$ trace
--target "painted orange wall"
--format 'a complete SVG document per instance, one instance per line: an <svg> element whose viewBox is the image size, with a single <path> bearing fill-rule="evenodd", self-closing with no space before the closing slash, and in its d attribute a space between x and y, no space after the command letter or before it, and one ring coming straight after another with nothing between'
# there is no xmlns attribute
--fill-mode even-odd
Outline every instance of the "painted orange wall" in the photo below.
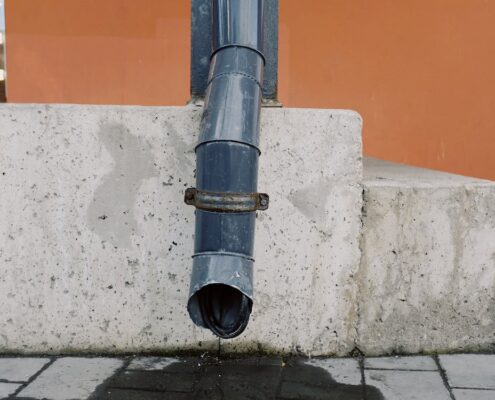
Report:
<svg viewBox="0 0 495 400"><path fill-rule="evenodd" d="M280 0L280 98L287 106L351 108L360 112L364 120L364 149L366 154L387 159L495 180L495 0L306 0Z"/></svg>
<svg viewBox="0 0 495 400"><path fill-rule="evenodd" d="M280 0L279 96L284 105L294 107L350 108L359 111L364 119L364 148L367 155L495 180L495 99L495 1L486 0ZM155 105L164 104L184 104L189 97L190 15L189 0L6 0L8 102L52 102Z"/></svg>
<svg viewBox="0 0 495 400"><path fill-rule="evenodd" d="M162 104L185 104L189 97L190 31L190 1L180 0L6 0L7 101L16 102L122 104L157 105Z"/></svg>

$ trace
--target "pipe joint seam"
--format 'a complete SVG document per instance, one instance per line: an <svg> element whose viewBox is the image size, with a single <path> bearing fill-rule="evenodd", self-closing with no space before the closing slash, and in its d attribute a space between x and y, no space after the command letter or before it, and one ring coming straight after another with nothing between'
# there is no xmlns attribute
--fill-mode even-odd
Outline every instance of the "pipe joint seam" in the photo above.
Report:
<svg viewBox="0 0 495 400"><path fill-rule="evenodd" d="M236 257L240 257L254 262L255 261L253 257L245 254L233 252L223 251L203 251L205 252L200 252L192 254L192 258L198 257L215 256Z"/></svg>
<svg viewBox="0 0 495 400"><path fill-rule="evenodd" d="M229 48L235 48L246 49L254 52L259 56L261 57L264 67L266 64L266 58L263 52L255 47L249 45L238 43L233 43L229 44L226 44L213 50L210 56L210 60L211 60L219 53L223 50L225 50Z"/></svg>
<svg viewBox="0 0 495 400"><path fill-rule="evenodd" d="M229 139L227 138L223 139L219 138L219 139L214 138L208 139L204 138L206 139L200 139L194 149L195 153L202 146L208 144L210 144L218 142L224 142L238 144L248 146L251 148L255 149L257 151L258 155L261 155L261 151L259 147L255 145L250 141L238 140Z"/></svg>
<svg viewBox="0 0 495 400"><path fill-rule="evenodd" d="M229 71L230 72L225 72L219 73L210 78L207 83L207 88L212 82L218 78L224 77L227 76L240 76L249 79L259 86L260 90L263 90L262 83L256 77L243 72Z"/></svg>

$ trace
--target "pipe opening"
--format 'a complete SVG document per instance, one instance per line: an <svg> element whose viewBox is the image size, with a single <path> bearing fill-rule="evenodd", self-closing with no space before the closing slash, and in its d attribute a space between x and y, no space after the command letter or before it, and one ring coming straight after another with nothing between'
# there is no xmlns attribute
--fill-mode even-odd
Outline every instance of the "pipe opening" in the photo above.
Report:
<svg viewBox="0 0 495 400"><path fill-rule="evenodd" d="M252 308L252 300L239 290L231 286L223 284L211 284L205 286L196 293L203 321L206 326L215 334L221 338L226 339L233 338L241 334L247 326Z"/></svg>

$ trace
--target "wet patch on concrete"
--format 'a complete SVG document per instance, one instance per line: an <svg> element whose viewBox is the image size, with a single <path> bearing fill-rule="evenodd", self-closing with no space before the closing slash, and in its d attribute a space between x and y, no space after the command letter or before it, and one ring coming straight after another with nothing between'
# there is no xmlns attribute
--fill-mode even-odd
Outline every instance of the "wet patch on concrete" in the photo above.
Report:
<svg viewBox="0 0 495 400"><path fill-rule="evenodd" d="M112 378L96 398L108 400L181 399L209 400L214 399L244 400L289 399L317 400L385 400L378 388L367 385L355 385L339 383L333 378L326 369L307 364L303 359L291 359L284 362L278 358L223 359L190 357L181 359L160 369L136 366L134 370L132 365Z"/></svg>
<svg viewBox="0 0 495 400"><path fill-rule="evenodd" d="M309 219L313 221L320 221L325 219L325 210L326 202L330 194L332 186L328 181L321 179L316 183L302 188L288 195L288 199L294 206L298 210Z"/></svg>
<svg viewBox="0 0 495 400"><path fill-rule="evenodd" d="M93 199L89 207L87 216L89 228L98 234L102 239L117 247L129 247L131 243L131 235L135 232L137 224L134 214L134 205L139 188L143 180L157 175L154 164L154 159L149 144L141 138L132 134L123 124L113 123L106 123L101 126L98 136L113 159L114 163L113 169L103 177L99 186L95 191Z"/></svg>

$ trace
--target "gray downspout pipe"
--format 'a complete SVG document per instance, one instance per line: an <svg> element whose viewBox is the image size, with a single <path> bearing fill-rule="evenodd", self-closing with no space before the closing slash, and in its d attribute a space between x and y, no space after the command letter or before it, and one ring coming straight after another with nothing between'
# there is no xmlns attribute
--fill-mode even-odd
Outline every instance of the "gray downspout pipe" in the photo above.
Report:
<svg viewBox="0 0 495 400"><path fill-rule="evenodd" d="M256 211L268 208L268 195L257 192L260 113L264 65L263 46L263 0L212 0L212 53L205 102L198 143L196 147L196 188L186 189L185 202L196 207L195 239L190 292L187 308L191 318L196 325L209 329L220 338L232 338L242 333L247 325L253 305L253 253Z"/></svg>

